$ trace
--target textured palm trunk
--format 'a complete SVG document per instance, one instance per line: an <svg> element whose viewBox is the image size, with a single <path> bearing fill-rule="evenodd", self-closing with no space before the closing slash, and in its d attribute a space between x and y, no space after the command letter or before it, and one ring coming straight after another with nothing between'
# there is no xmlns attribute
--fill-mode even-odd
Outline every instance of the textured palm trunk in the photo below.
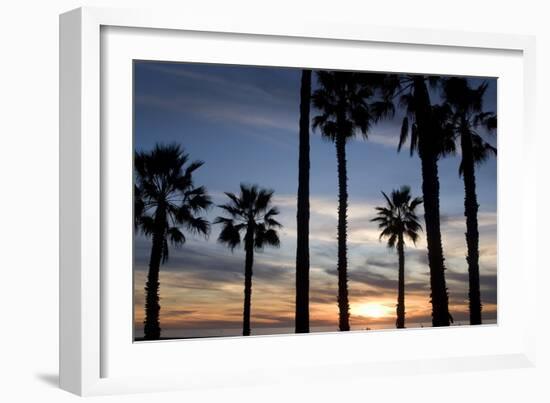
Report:
<svg viewBox="0 0 550 403"><path fill-rule="evenodd" d="M397 247L399 264L398 279L398 299L396 313L397 313L396 328L405 328L405 268L404 245L403 235L404 234L400 233L398 239Z"/></svg>
<svg viewBox="0 0 550 403"><path fill-rule="evenodd" d="M465 210L464 214L466 218L466 231L465 235L467 244L467 257L469 280L469 299L470 325L477 325L482 324L482 319L481 315L482 309L480 293L479 262L479 238L477 214L479 205L477 201L476 190L475 171L471 137L464 133L461 138L462 163L465 194L464 206Z"/></svg>
<svg viewBox="0 0 550 403"><path fill-rule="evenodd" d="M295 319L295 329L296 333L305 333L309 332L309 273L310 269L309 254L309 220L310 216L309 193L310 159L310 141L309 137L310 115L311 79L311 70L302 70L299 133L299 170L297 204L297 237L296 260L296 296Z"/></svg>
<svg viewBox="0 0 550 403"><path fill-rule="evenodd" d="M430 273L432 313L432 323L433 327L442 326L449 326L451 317L448 308L448 293L446 285L443 248L441 239L439 195L440 189L438 174L438 156L436 132L431 121L431 105L424 77L420 76L414 78L415 112L419 135L419 149L422 171L422 186L425 214L425 222Z"/></svg>
<svg viewBox="0 0 550 403"><path fill-rule="evenodd" d="M347 181L346 152L346 141L344 135L339 135L336 139L337 162L338 170L338 187L339 191L338 206L338 227L337 231L338 245L338 260L337 264L338 280L338 296L339 318L339 327L340 331L350 331L349 318L348 282L347 269L347 210L348 204Z"/></svg>
<svg viewBox="0 0 550 403"><path fill-rule="evenodd" d="M243 336L249 336L251 332L250 323L252 283L252 275L254 247L254 224L249 222L245 238L245 273L244 296L243 321Z"/></svg>
<svg viewBox="0 0 550 403"><path fill-rule="evenodd" d="M148 275L145 290L146 297L145 302L144 337L147 340L159 340L161 331L159 316L160 315L159 292L159 278L160 266L162 258L162 251L165 234L165 230L166 212L162 207L158 207L155 216L155 231L152 237L152 246L150 258Z"/></svg>

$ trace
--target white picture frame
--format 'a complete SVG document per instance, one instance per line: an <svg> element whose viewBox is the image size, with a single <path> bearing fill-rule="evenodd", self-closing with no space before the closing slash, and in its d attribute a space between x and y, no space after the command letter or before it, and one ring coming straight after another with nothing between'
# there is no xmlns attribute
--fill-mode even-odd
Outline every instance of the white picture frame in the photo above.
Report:
<svg viewBox="0 0 550 403"><path fill-rule="evenodd" d="M524 234L535 232L535 217L529 216L526 209L533 197L526 190L535 187L533 112L535 83L534 38L528 36L361 26L310 19L297 24L290 21L255 21L236 18L217 20L161 11L82 8L60 15L60 381L62 388L80 395L123 393L257 384L275 382L294 383L295 379L330 380L354 378L376 374L404 374L464 370L525 367L535 365L535 323L529 312L534 312L537 266ZM446 58L459 60L468 53L488 58L486 66L468 67L463 62L434 65L439 73L473 74L491 71L491 57L503 55L501 68L506 78L504 93L514 94L514 106L522 105L521 112L509 119L501 117L511 105L499 98L499 127L506 135L501 139L499 131L499 322L497 326L392 332L278 336L134 344L127 336L123 314L132 322L127 302L119 303L109 297L114 287L126 284L124 276L112 276L109 267L110 249L106 239L131 230L110 203L117 189L124 191L125 170L114 176L112 150L124 151L125 142L110 134L115 127L126 134L131 123L123 118L131 108L126 80L120 88L105 77L122 77L132 55L131 37L140 35L140 55L167 60L186 60L186 50L172 51L173 45L187 34L192 33L187 53L194 48L193 61L271 65L274 55L295 59L282 64L306 67L322 67L313 50L309 56L300 56L296 49L329 46L344 53L363 47L390 48L419 54L435 63L433 52L445 52ZM230 53L208 56L197 49L235 40ZM156 375L132 370L136 360L154 360L162 371ZM417 345L416 351L396 350L392 355L380 345L396 344L395 339L405 347ZM521 303L506 303L511 286L520 287ZM513 163L518 154L506 153L506 147L520 150L520 160L513 174L507 170L507 163ZM345 337L345 360L331 354L331 347L340 347ZM245 52L246 47L255 45L273 47L273 52ZM521 216L514 224L504 216L515 208ZM111 119L107 104L122 111L118 120ZM420 60L416 66L412 60L406 71L425 68ZM452 351L436 340L456 341ZM213 38L210 44L192 45L203 37ZM330 65L334 67L362 68L358 57L357 65ZM365 346L362 353L350 354L359 346ZM518 272L500 268L515 266ZM383 63L372 69L383 71ZM238 361L245 354L249 362Z"/></svg>

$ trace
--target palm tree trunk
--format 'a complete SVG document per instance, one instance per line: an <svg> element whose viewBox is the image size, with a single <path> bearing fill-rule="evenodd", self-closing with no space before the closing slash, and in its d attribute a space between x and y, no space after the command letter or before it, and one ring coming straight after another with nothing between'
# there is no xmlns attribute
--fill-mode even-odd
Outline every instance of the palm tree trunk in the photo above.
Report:
<svg viewBox="0 0 550 403"><path fill-rule="evenodd" d="M338 260L337 264L338 280L338 295L339 317L339 327L340 331L350 331L349 318L349 311L347 267L347 208L348 204L347 181L346 152L346 140L344 135L338 135L336 139L337 162L338 168L338 186L339 190L338 209L338 227L337 232L338 236Z"/></svg>
<svg viewBox="0 0 550 403"><path fill-rule="evenodd" d="M159 340L161 331L159 317L160 313L159 294L159 278L160 266L162 258L162 252L165 234L165 230L166 212L162 207L158 207L155 214L155 231L152 237L152 247L150 257L148 276L145 288L146 299L145 304L144 337L147 340Z"/></svg>
<svg viewBox="0 0 550 403"><path fill-rule="evenodd" d="M244 296L243 321L243 336L249 336L251 332L250 322L252 283L252 275L254 247L254 227L253 223L249 223L245 237L245 273Z"/></svg>
<svg viewBox="0 0 550 403"><path fill-rule="evenodd" d="M466 231L465 235L467 244L467 257L469 280L469 299L470 325L477 325L482 324L482 320L481 316L482 308L480 294L479 261L479 238L477 214L478 214L478 206L476 192L475 170L471 138L468 134L461 134L462 166L465 191L465 198L464 202L466 222Z"/></svg>
<svg viewBox="0 0 550 403"><path fill-rule="evenodd" d="M296 261L296 295L295 328L296 333L309 333L309 327L309 219L310 215L309 194L310 156L309 132L310 120L311 74L311 70L302 70L301 87L300 117L299 128L299 170L297 204L297 238Z"/></svg>
<svg viewBox="0 0 550 403"><path fill-rule="evenodd" d="M425 211L425 223L427 239L428 257L430 272L431 295L432 311L432 324L434 327L439 326L450 326L450 317L448 309L448 297L444 272L445 270L442 244L441 239L439 205L439 184L438 175L437 158L424 157L422 160L422 168L423 182L422 186Z"/></svg>
<svg viewBox="0 0 550 403"><path fill-rule="evenodd" d="M399 264L398 283L398 295L397 309L396 311L397 315L396 328L405 328L405 268L404 245L403 234L399 232L397 247Z"/></svg>
<svg viewBox="0 0 550 403"><path fill-rule="evenodd" d="M441 240L439 194L440 188L438 174L438 154L436 132L431 121L431 105L424 77L418 75L414 80L415 113L419 136L419 149L422 171L422 186L425 214L425 221L430 272L432 315L432 326L449 326L451 319L448 308L448 295L445 278L445 272L443 249Z"/></svg>

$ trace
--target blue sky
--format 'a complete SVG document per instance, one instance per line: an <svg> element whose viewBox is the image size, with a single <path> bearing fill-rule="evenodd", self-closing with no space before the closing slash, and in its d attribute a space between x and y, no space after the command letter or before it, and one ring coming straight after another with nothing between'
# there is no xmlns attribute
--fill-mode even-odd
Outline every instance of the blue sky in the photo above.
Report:
<svg viewBox="0 0 550 403"><path fill-rule="evenodd" d="M205 185L217 205L224 202L223 191L237 192L240 182L260 185L274 190L283 225L281 248L258 253L253 289L252 328L291 328L293 312L295 233L295 198L297 187L298 133L300 69L149 62L134 62L134 140L136 150L149 150L157 143L180 143L192 159L204 160L205 164L195 175L196 184ZM350 203L349 216L350 236L349 247L352 329L393 327L397 270L395 253L378 240L376 226L369 222L374 213L374 206L382 204L380 190L386 192L405 184L411 186L414 196L421 196L420 162L417 156L410 157L407 149L397 153L397 140L403 115L399 110L394 119L384 121L373 127L367 141L360 138L348 142L347 150ZM242 309L242 288L244 260L242 251L231 252L216 242L219 228L214 227L208 240L190 237L187 244L171 253L171 260L161 268L161 319L174 336L194 335L209 329L239 329ZM331 315L336 315L336 218L337 196L336 157L334 145L312 130L311 137L311 184L312 324L331 329ZM458 174L459 155L440 161L442 234L447 261L451 308L455 307L456 319L464 321L467 295L463 207L463 183ZM496 157L477 169L477 188L480 211L482 299L486 307L486 319L495 320L496 307ZM418 322L428 326L426 315L429 311L425 243L423 235L417 247L409 246L406 257L409 305L406 312ZM139 335L145 276L150 242L138 235L135 247L135 285L136 331ZM486 110L496 111L496 79L487 79L489 86L484 102ZM385 307L387 314L382 317L369 317L370 309L360 309L371 304ZM211 220L222 212L215 206L207 215ZM482 79L470 79L472 85L478 85ZM438 102L437 92L432 92L432 101ZM313 74L313 89L317 85ZM496 138L489 139L496 145Z"/></svg>

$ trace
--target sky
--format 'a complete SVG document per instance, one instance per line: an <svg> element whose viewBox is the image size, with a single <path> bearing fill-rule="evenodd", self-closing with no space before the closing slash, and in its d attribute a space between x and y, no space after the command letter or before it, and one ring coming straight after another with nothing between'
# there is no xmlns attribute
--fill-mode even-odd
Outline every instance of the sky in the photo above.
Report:
<svg viewBox="0 0 550 403"><path fill-rule="evenodd" d="M297 171L300 70L290 68L195 64L134 61L134 145L136 150L148 151L156 144L179 143L192 159L206 162L195 174L195 185L205 185L215 204L205 215L210 222L223 213L217 206L227 201L224 191L238 193L240 183L256 184L274 191L274 203L281 211L278 220L284 225L280 231L281 247L255 253L251 321L252 335L293 332L294 323ZM397 146L403 112L398 110L395 117L373 126L366 141L359 136L347 144L349 208L348 213L348 271L352 330L395 328L395 309L397 297L397 253L380 240L376 224L369 221L375 216L375 207L385 204L380 191L388 193L402 185L410 185L413 196L421 196L420 160L406 149L398 154ZM213 225L209 238L188 235L186 244L179 248L171 248L169 261L160 267L160 318L163 337L233 336L241 335L244 283L244 250L237 249L233 252L217 242L220 226ZM310 324L313 331L336 331L338 325L336 260L337 188L336 153L334 144L323 139L318 131L312 130L310 137L311 155L310 204ZM460 157L458 153L439 162L441 223L451 313L457 324L468 324L468 281L466 255L463 182L458 173ZM494 157L476 170L479 211L481 293L484 323L496 323L497 283L496 251L497 247L497 165ZM425 232L415 246L408 243L405 250L406 290L406 327L431 326L431 310ZM134 320L136 337L143 336L144 292L151 240L137 233L134 244ZM485 110L496 112L496 79L485 79L489 85L484 101ZM438 94L432 91L432 103L440 102ZM479 85L483 79L469 78L472 85ZM486 137L496 147L496 137ZM313 73L313 91L318 86ZM418 213L423 224L423 207ZM318 113L313 107L310 115Z"/></svg>

